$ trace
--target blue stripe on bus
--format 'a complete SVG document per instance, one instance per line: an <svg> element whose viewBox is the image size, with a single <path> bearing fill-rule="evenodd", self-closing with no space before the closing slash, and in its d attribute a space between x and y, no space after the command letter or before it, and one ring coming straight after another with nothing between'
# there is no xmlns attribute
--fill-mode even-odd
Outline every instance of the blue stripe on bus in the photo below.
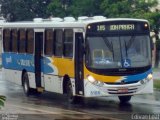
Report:
<svg viewBox="0 0 160 120"><path fill-rule="evenodd" d="M42 70L44 74L52 74L54 71L54 67L53 67L51 59L47 58L48 57L43 57L43 61L42 59L41 64L44 64L42 66ZM43 63L44 60L45 63Z"/></svg>
<svg viewBox="0 0 160 120"><path fill-rule="evenodd" d="M134 82L147 78L148 74L152 73L152 69L149 69L149 70L143 73L134 75L125 76L123 80L123 82L124 80L126 84L127 83L133 82L136 81Z"/></svg>
<svg viewBox="0 0 160 120"><path fill-rule="evenodd" d="M2 56L2 64L5 69L8 69L21 70L25 69L30 72L34 72L35 71L34 64L34 55L28 54L24 54L8 53L3 53ZM41 59L41 69L44 74L46 74L53 73L54 71L52 67L53 66L49 66L49 62L50 64L51 62L48 58L44 57L42 61ZM45 64L43 64L43 60L45 61Z"/></svg>

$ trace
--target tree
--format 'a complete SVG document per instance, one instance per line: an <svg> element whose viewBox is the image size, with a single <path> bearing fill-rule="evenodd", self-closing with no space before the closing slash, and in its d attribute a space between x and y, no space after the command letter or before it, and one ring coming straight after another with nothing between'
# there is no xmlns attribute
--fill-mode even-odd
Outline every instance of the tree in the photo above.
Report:
<svg viewBox="0 0 160 120"><path fill-rule="evenodd" d="M102 4L101 2L101 6L100 8L104 11L104 15L108 17L139 17L139 16L143 17L143 14L147 12L150 12L150 8L157 4L157 0L147 0L149 1L143 0L103 0Z"/></svg>
<svg viewBox="0 0 160 120"><path fill-rule="evenodd" d="M59 17L57 16L61 17L72 16L76 17L81 16L86 16L101 15L103 11L101 11L100 6L100 5L102 1L103 0L53 0L51 4L48 7L48 12L49 12L54 16Z"/></svg>
<svg viewBox="0 0 160 120"><path fill-rule="evenodd" d="M2 13L5 18L9 21L16 21L27 20L31 20L36 17L48 17L48 14L46 14L46 9L51 0L0 0L0 4L2 5L1 10Z"/></svg>
<svg viewBox="0 0 160 120"><path fill-rule="evenodd" d="M83 16L89 16L102 15L103 11L100 9L100 5L102 2L102 0L77 0L73 1L73 2L70 8L70 12L74 17Z"/></svg>
<svg viewBox="0 0 160 120"><path fill-rule="evenodd" d="M65 15L65 8L63 6L63 1L57 0L53 0L48 6L48 11L47 11L51 16L58 17L64 17Z"/></svg>
<svg viewBox="0 0 160 120"><path fill-rule="evenodd" d="M159 28L160 18L159 16L160 14L159 12L152 12L151 9L153 7L156 5L157 5L157 0L104 0L101 3L100 7L103 12L103 15L108 17L109 18L123 17L136 18L147 19L151 23L151 27L152 29L157 28L155 29ZM159 22L159 23L157 22L158 20Z"/></svg>

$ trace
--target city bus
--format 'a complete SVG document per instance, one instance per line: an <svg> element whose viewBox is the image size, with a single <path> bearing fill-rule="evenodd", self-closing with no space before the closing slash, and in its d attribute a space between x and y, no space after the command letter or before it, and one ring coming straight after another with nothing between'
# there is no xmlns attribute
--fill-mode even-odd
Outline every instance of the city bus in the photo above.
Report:
<svg viewBox="0 0 160 120"><path fill-rule="evenodd" d="M141 19L121 18L108 19L102 16L95 16L93 17L79 17L77 20L71 17L67 17L63 19L59 18L44 19L40 18L36 18L32 21L16 22L6 22L1 25L3 44L2 56L3 74L4 79L23 86L24 92L27 96L31 95L34 92L38 94L47 91L67 95L68 102L74 103L80 98L116 96L119 98L120 102L129 102L133 95L153 93L153 85L151 53L151 43L149 21Z"/></svg>

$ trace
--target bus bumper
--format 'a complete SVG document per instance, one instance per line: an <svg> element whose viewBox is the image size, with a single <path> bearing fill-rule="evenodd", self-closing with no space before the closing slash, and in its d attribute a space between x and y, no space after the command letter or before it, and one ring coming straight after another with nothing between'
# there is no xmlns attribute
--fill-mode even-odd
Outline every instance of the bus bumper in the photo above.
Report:
<svg viewBox="0 0 160 120"><path fill-rule="evenodd" d="M136 83L130 84L126 84L112 85L104 83L103 84L102 86L95 85L88 81L89 80L84 80L84 97L89 97L106 96L120 96L131 95L142 94L146 94L153 93L153 80L150 80L145 83L142 84L140 81Z"/></svg>

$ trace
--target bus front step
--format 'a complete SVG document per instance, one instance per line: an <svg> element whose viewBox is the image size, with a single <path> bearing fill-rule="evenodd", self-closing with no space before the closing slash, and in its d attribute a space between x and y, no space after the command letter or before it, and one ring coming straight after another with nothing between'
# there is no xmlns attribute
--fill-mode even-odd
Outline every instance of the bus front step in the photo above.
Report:
<svg viewBox="0 0 160 120"><path fill-rule="evenodd" d="M44 88L42 87L37 87L37 91L42 93L43 91L44 93Z"/></svg>

